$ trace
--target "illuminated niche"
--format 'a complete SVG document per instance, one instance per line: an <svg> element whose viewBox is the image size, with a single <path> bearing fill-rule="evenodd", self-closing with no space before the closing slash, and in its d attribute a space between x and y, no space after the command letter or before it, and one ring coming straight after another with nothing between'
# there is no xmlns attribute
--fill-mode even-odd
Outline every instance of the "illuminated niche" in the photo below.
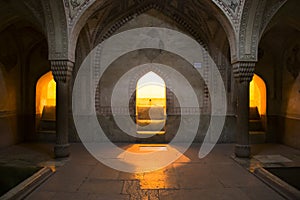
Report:
<svg viewBox="0 0 300 200"><path fill-rule="evenodd" d="M263 80L259 76L255 74L252 81L250 83L250 107L257 107L258 111L260 115L266 115L266 103L267 99L266 98L266 86Z"/></svg>
<svg viewBox="0 0 300 200"><path fill-rule="evenodd" d="M46 107L52 107L52 108L56 106L56 83L53 78L52 72L48 72L39 79L36 86L36 114L41 115Z"/></svg>
<svg viewBox="0 0 300 200"><path fill-rule="evenodd" d="M166 114L166 85L163 79L155 73L151 71L139 79L137 83L136 90L136 114L137 134L165 134Z"/></svg>

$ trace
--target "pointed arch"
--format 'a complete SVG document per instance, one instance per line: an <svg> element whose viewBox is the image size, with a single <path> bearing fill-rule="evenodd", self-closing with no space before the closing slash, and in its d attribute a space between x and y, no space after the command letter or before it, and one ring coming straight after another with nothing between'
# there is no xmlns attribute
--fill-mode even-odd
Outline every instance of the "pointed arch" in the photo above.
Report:
<svg viewBox="0 0 300 200"><path fill-rule="evenodd" d="M141 77L138 81L136 87L136 122L138 126L137 131L138 134L165 134L166 116L166 85L164 80L158 75L151 71Z"/></svg>
<svg viewBox="0 0 300 200"><path fill-rule="evenodd" d="M53 78L52 72L50 71L42 76L37 82L36 87L36 114L41 115L45 106L56 106L56 84Z"/></svg>
<svg viewBox="0 0 300 200"><path fill-rule="evenodd" d="M136 90L137 105L138 104L146 104L151 103L151 104L155 103L162 106L166 106L166 86L165 82L160 76L155 73L151 71L150 71L139 79L137 83ZM156 102L153 102L154 99L163 99L163 101L160 100Z"/></svg>
<svg viewBox="0 0 300 200"><path fill-rule="evenodd" d="M203 31L198 32L199 26L194 27L195 24L187 22L185 18L184 20L181 15L182 11L178 7L181 5L177 2L171 2L163 0L159 1L149 0L151 1L138 2L132 7L124 9L124 5L128 4L125 1L120 7L116 7L115 10L126 10L126 13L120 13L117 19L113 20L107 20L110 22L106 28L106 33L105 31L97 42L99 43L109 37L116 32L116 30L135 17L143 13L152 8L157 10L161 10L167 8L169 9L167 13L163 13L182 26L183 30L187 30L201 45L207 48L207 46L205 43L207 38L203 38ZM104 1L96 1L92 3L85 5L86 9L82 12L75 17L77 18L72 21L72 25L70 33L70 51L74 54L78 38L81 31L89 19L98 12L105 9L106 10L112 8L113 4L112 2L102 0ZM193 6L197 6L202 11L208 13L214 17L220 24L224 30L226 34L230 44L231 49L234 42L233 36L235 35L233 28L230 21L219 7L213 2L209 0L202 0L204 1L188 2ZM169 12L171 5L174 7L173 12ZM177 7L177 8L173 6L177 4Z"/></svg>
<svg viewBox="0 0 300 200"><path fill-rule="evenodd" d="M67 19L65 10L64 1L54 1L46 0L42 2L45 17L47 37L49 46L49 60L68 60L74 62L75 58L75 51L69 51L69 36Z"/></svg>
<svg viewBox="0 0 300 200"><path fill-rule="evenodd" d="M261 77L256 74L254 74L253 79L250 84L250 107L257 107L258 111L260 115L266 115L267 101L267 92L266 85L264 81Z"/></svg>

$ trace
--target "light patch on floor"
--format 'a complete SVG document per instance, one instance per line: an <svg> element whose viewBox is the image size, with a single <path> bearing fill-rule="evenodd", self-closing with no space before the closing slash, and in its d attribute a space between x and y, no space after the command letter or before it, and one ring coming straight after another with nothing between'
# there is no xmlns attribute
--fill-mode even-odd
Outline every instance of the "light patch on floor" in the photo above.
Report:
<svg viewBox="0 0 300 200"><path fill-rule="evenodd" d="M281 155L258 155L254 156L254 158L262 163L283 163L292 162L291 160Z"/></svg>
<svg viewBox="0 0 300 200"><path fill-rule="evenodd" d="M142 151L168 151L168 148L165 146L139 146L139 150Z"/></svg>

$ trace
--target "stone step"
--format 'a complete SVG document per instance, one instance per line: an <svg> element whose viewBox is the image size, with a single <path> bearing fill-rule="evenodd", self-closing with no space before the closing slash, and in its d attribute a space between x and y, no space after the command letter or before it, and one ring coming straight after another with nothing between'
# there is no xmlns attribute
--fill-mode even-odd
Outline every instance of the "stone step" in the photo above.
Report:
<svg viewBox="0 0 300 200"><path fill-rule="evenodd" d="M250 131L249 134L250 143L253 144L262 144L266 142L266 133L263 131Z"/></svg>
<svg viewBox="0 0 300 200"><path fill-rule="evenodd" d="M162 130L164 130L165 126L165 122L167 121L163 120L138 120L137 122L138 126L139 124L138 131L144 132L143 131L149 132L148 131L152 132L152 131L156 132Z"/></svg>
<svg viewBox="0 0 300 200"><path fill-rule="evenodd" d="M39 129L41 131L55 131L56 129L56 121L41 120L40 122Z"/></svg>
<svg viewBox="0 0 300 200"><path fill-rule="evenodd" d="M262 124L261 120L249 120L249 131L262 131L264 130Z"/></svg>
<svg viewBox="0 0 300 200"><path fill-rule="evenodd" d="M56 135L56 131L46 130L40 130L39 133L42 134Z"/></svg>
<svg viewBox="0 0 300 200"><path fill-rule="evenodd" d="M260 118L259 111L258 113L258 108L256 107L250 107L249 112L249 119L252 120L259 120Z"/></svg>
<svg viewBox="0 0 300 200"><path fill-rule="evenodd" d="M55 142L56 140L56 131L40 130L42 131L39 131L37 135L38 137L38 141L43 142Z"/></svg>
<svg viewBox="0 0 300 200"><path fill-rule="evenodd" d="M56 119L56 106L44 106L41 119L44 120L51 121L55 121Z"/></svg>

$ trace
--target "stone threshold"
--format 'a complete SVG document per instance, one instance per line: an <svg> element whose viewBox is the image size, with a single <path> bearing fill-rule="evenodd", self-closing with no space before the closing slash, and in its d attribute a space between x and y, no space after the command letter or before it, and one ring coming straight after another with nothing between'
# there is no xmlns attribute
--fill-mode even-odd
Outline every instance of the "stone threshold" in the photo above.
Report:
<svg viewBox="0 0 300 200"><path fill-rule="evenodd" d="M276 176L269 172L265 169L261 167L259 167L254 170L253 174L257 176L257 177L276 191L281 195L287 199L290 200L300 199L300 191L287 183Z"/></svg>
<svg viewBox="0 0 300 200"><path fill-rule="evenodd" d="M44 167L30 177L25 180L0 197L0 200L16 200L23 199L36 189L39 186L49 178L54 172L50 167Z"/></svg>
<svg viewBox="0 0 300 200"><path fill-rule="evenodd" d="M250 158L239 158L234 155L230 157L249 172L254 175L283 197L288 200L293 200L300 199L300 191L294 187L284 181L275 175L263 168L270 167L294 167L298 166L298 162L297 164L290 160L286 159L284 159L285 157L280 156L276 155L272 155L254 156ZM257 159L261 157L266 158L271 158L268 160L263 162L259 159Z"/></svg>

